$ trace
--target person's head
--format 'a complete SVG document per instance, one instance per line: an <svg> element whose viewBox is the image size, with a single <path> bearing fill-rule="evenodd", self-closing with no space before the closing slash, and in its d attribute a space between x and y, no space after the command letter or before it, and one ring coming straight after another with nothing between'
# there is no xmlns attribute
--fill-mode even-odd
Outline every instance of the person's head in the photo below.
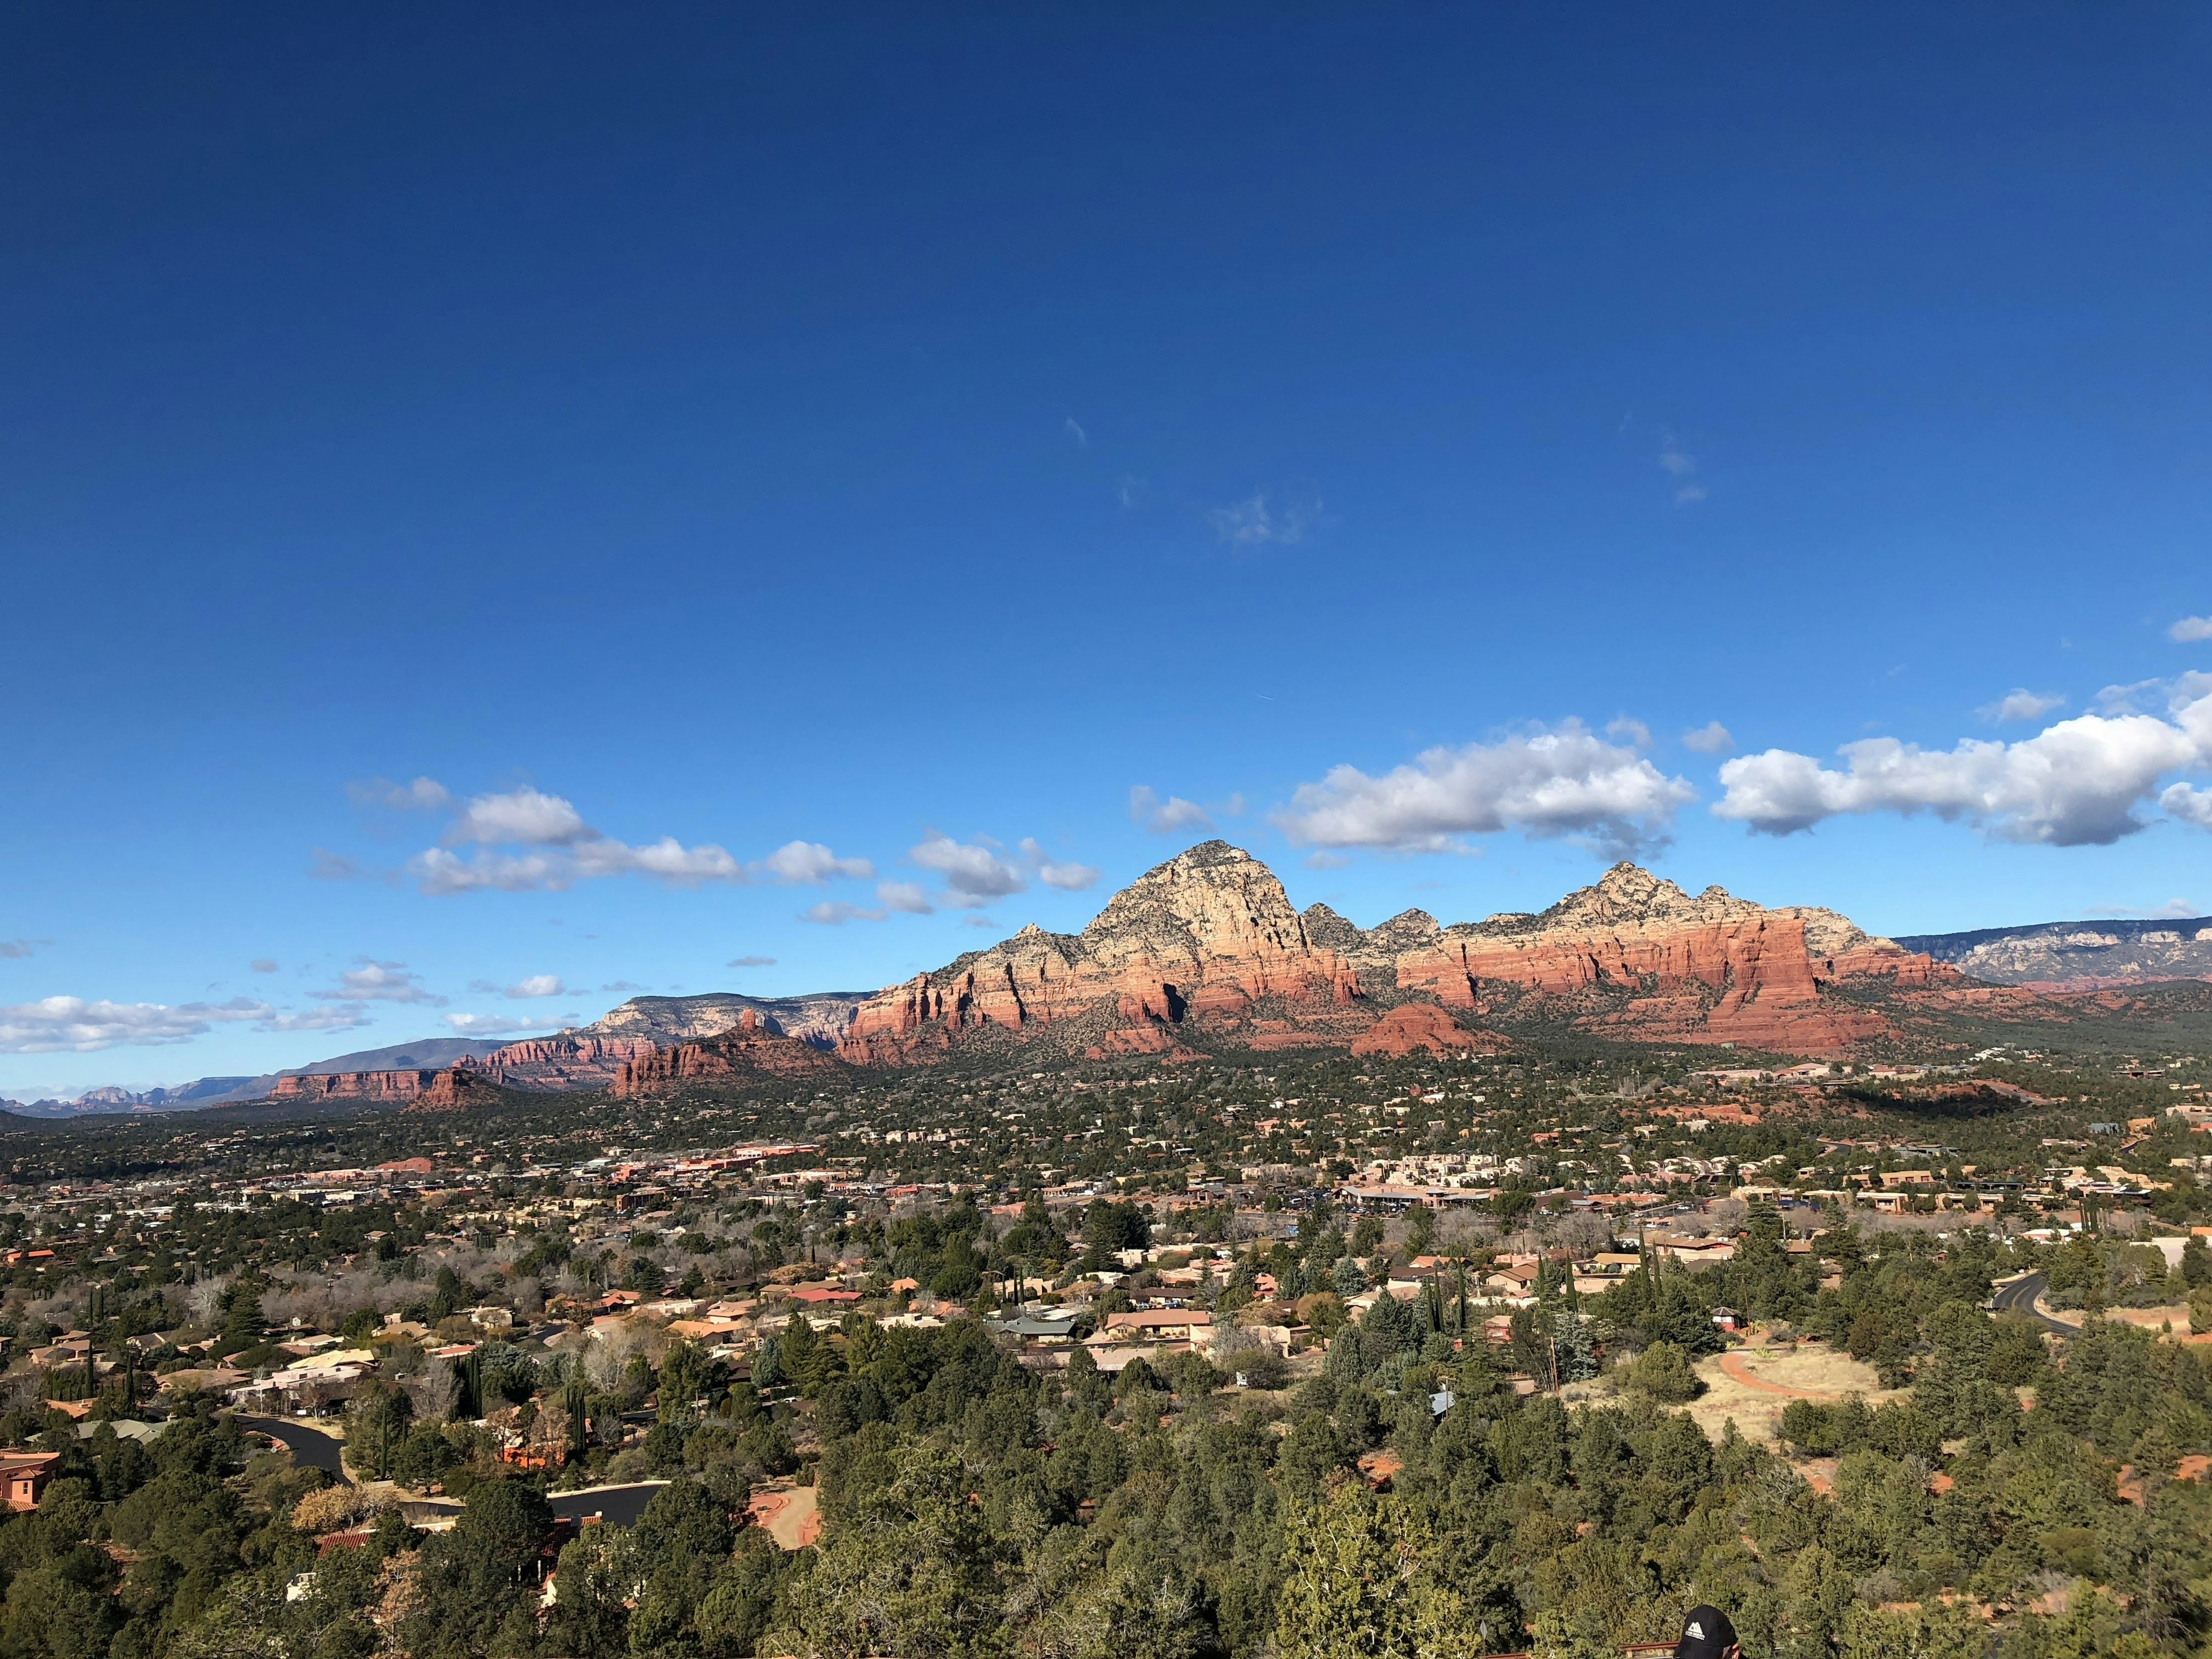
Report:
<svg viewBox="0 0 2212 1659"><path fill-rule="evenodd" d="M1683 1633L1674 1650L1675 1659L1741 1659L1741 1648L1731 1622L1726 1614L1712 1606L1702 1604L1692 1609L1686 1617Z"/></svg>

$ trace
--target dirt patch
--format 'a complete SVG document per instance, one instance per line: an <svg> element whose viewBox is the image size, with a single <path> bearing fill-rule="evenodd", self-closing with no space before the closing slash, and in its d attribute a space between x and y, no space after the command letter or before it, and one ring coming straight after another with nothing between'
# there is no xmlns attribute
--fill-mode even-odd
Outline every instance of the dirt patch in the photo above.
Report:
<svg viewBox="0 0 2212 1659"><path fill-rule="evenodd" d="M819 1519L817 1489L811 1486L779 1486L756 1492L749 1499L745 1509L753 1523L764 1528L777 1546L788 1552L811 1546L819 1535Z"/></svg>
<svg viewBox="0 0 2212 1659"><path fill-rule="evenodd" d="M1699 1361L1695 1370L1706 1385L1706 1392L1685 1409L1711 1438L1718 1443L1731 1418L1746 1437L1770 1445L1778 1440L1782 1413L1792 1399L1832 1402L1856 1394L1872 1405L1903 1397L1903 1390L1883 1390L1873 1368L1825 1345L1768 1345L1755 1334L1749 1345Z"/></svg>

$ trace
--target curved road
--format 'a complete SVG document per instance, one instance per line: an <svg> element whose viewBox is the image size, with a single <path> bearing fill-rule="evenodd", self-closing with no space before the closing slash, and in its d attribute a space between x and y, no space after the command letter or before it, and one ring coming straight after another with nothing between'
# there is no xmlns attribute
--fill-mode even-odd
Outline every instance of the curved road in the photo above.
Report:
<svg viewBox="0 0 2212 1659"><path fill-rule="evenodd" d="M2034 1306L2047 1287L2045 1277L2042 1273L2031 1273L1994 1287L1991 1304L1992 1311L2021 1313L2037 1322L2046 1333L2069 1336L2079 1335L2079 1328L2051 1318Z"/></svg>
<svg viewBox="0 0 2212 1659"><path fill-rule="evenodd" d="M548 1495L555 1515L566 1518L599 1515L606 1524L628 1527L635 1524L654 1494L669 1483L664 1480L597 1487ZM286 1444L299 1464L326 1470L341 1484L349 1484L342 1459L342 1443L326 1433L286 1420L238 1415L234 1418L241 1428L263 1433Z"/></svg>
<svg viewBox="0 0 2212 1659"><path fill-rule="evenodd" d="M236 1415L235 1419L242 1428L263 1433L283 1443L291 1451L297 1463L329 1471L338 1484L349 1484L349 1479L343 1467L341 1442L324 1432L285 1420Z"/></svg>

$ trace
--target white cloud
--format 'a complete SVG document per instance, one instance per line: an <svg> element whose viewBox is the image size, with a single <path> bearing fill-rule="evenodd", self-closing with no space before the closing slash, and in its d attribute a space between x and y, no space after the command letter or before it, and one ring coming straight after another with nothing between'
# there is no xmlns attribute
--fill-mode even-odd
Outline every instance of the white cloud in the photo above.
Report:
<svg viewBox="0 0 2212 1659"><path fill-rule="evenodd" d="M915 884L887 881L879 884L876 890L878 901L887 910L915 915L932 915L933 908L925 890Z"/></svg>
<svg viewBox="0 0 2212 1659"><path fill-rule="evenodd" d="M268 1004L241 998L221 1004L190 1003L176 1006L87 1000L71 996L55 996L0 1009L0 1053L93 1052L121 1046L163 1046L189 1042L220 1023L265 1022L276 1016Z"/></svg>
<svg viewBox="0 0 2212 1659"><path fill-rule="evenodd" d="M515 854L481 850L465 859L444 848L426 849L409 863L422 893L438 896L478 890L563 890L575 881L629 873L644 874L675 885L692 885L705 881L743 882L744 868L723 848L708 843L688 848L671 837L650 845L632 847L610 839L592 840L564 850Z"/></svg>
<svg viewBox="0 0 2212 1659"><path fill-rule="evenodd" d="M373 1001L442 1006L447 999L434 995L422 985L419 975L408 969L404 963L380 962L362 957L357 967L340 972L338 986L309 994L319 1000L358 1003Z"/></svg>
<svg viewBox="0 0 2212 1659"><path fill-rule="evenodd" d="M2039 694L2017 687L2002 698L1976 711L1982 719L1995 723L2035 720L2063 706L2068 700L2064 696L2057 694Z"/></svg>
<svg viewBox="0 0 2212 1659"><path fill-rule="evenodd" d="M1318 519L1322 503L1317 500L1272 507L1265 493L1255 495L1247 501L1209 510L1204 516L1220 540L1234 546L1297 545Z"/></svg>
<svg viewBox="0 0 2212 1659"><path fill-rule="evenodd" d="M2177 642L2190 643L2212 640L2212 616L2200 617L2192 616L2179 618L2171 625L2167 631L2169 638Z"/></svg>
<svg viewBox="0 0 2212 1659"><path fill-rule="evenodd" d="M416 810L441 810L452 805L452 797L444 787L427 776L419 776L410 783L401 784L382 778L347 784L347 793L356 805L399 811Z"/></svg>
<svg viewBox="0 0 2212 1659"><path fill-rule="evenodd" d="M854 921L883 921L889 912L882 909L866 909L847 902L825 901L814 905L800 914L800 921L819 925L841 926Z"/></svg>
<svg viewBox="0 0 2212 1659"><path fill-rule="evenodd" d="M977 904L1025 890L1027 879L1020 870L1000 855L994 843L962 843L934 831L908 853L913 863L943 875L947 888L965 902Z"/></svg>
<svg viewBox="0 0 2212 1659"><path fill-rule="evenodd" d="M532 1000L560 996L568 994L560 976L550 975L537 975L526 977L505 989L502 994L510 1000Z"/></svg>
<svg viewBox="0 0 2212 1659"><path fill-rule="evenodd" d="M306 1032L356 1029L371 1022L364 1004L346 1002L298 1012L272 1012L270 1016L257 1024L256 1029L266 1032Z"/></svg>
<svg viewBox="0 0 2212 1659"><path fill-rule="evenodd" d="M2085 916L2094 919L2181 920L2195 918L2203 913L2191 900L2177 897L2153 908L2107 907L2084 912Z"/></svg>
<svg viewBox="0 0 2212 1659"><path fill-rule="evenodd" d="M630 872L645 874L673 884L691 885L705 881L743 882L744 873L736 860L720 846L704 843L687 848L671 836L645 846L628 846L614 841L587 842L574 851L577 873L586 878Z"/></svg>
<svg viewBox="0 0 2212 1659"><path fill-rule="evenodd" d="M507 792L473 797L441 837L447 847L471 843L556 846L595 839L597 836L568 800L526 787Z"/></svg>
<svg viewBox="0 0 2212 1659"><path fill-rule="evenodd" d="M776 965L777 958L762 955L747 955L735 958L726 963L726 967L735 969L747 969ZM637 989L641 988L624 986L624 989ZM608 987L602 989L612 989L616 988Z"/></svg>
<svg viewBox="0 0 2212 1659"><path fill-rule="evenodd" d="M18 939L0 940L0 959L26 959L33 954L35 947L33 942L27 939Z"/></svg>
<svg viewBox="0 0 2212 1659"><path fill-rule="evenodd" d="M1677 505L1689 505L1705 499L1707 492L1696 477L1697 462L1670 434L1662 434L1659 465L1674 483L1674 500Z"/></svg>
<svg viewBox="0 0 2212 1659"><path fill-rule="evenodd" d="M2167 787L2159 797L2160 808L2170 817L2203 830L2212 830L2212 790L2193 788L2185 783L2177 782Z"/></svg>
<svg viewBox="0 0 2212 1659"><path fill-rule="evenodd" d="M458 1013L441 1016L442 1020L458 1036L465 1037L501 1036L548 1030L553 1022L546 1020L530 1020L495 1014Z"/></svg>
<svg viewBox="0 0 2212 1659"><path fill-rule="evenodd" d="M1362 847L1407 852L1453 851L1455 836L1517 829L1533 837L1574 836L1611 855L1625 857L1662 843L1675 811L1695 795L1685 780L1667 777L1636 750L1607 742L1572 720L1486 744L1432 749L1378 778L1346 764L1333 769L1321 782L1299 785L1288 808L1271 816L1293 844L1328 848Z"/></svg>
<svg viewBox="0 0 2212 1659"><path fill-rule="evenodd" d="M256 974L272 974L279 971L280 964L276 959L264 957L252 959L249 964L250 969Z"/></svg>
<svg viewBox="0 0 2212 1659"><path fill-rule="evenodd" d="M786 884L818 884L830 878L868 878L875 874L873 864L866 859L840 859L825 845L795 839L775 850L756 867Z"/></svg>
<svg viewBox="0 0 2212 1659"><path fill-rule="evenodd" d="M574 873L572 862L562 856L540 854L519 856L479 851L465 860L444 848L429 848L414 857L408 866L416 878L419 890L428 895L441 896L477 890L519 891L555 890L568 887Z"/></svg>
<svg viewBox="0 0 2212 1659"><path fill-rule="evenodd" d="M1637 748L1648 748L1651 743L1651 735L1647 724L1630 717L1620 716L1609 722L1605 728L1607 735L1618 741Z"/></svg>
<svg viewBox="0 0 2212 1659"><path fill-rule="evenodd" d="M1083 890L1094 884L1102 872L1095 867L1072 861L1054 862L1034 838L1024 838L1019 848L1024 867L1034 872L1037 878L1049 887L1066 891Z"/></svg>
<svg viewBox="0 0 2212 1659"><path fill-rule="evenodd" d="M1074 862L1060 863L1044 861L1037 866L1038 878L1046 885L1060 890L1077 891L1086 890L1095 884L1102 872L1098 868Z"/></svg>
<svg viewBox="0 0 2212 1659"><path fill-rule="evenodd" d="M1694 751L1707 754L1723 753L1735 747L1735 740L1724 725L1717 720L1703 726L1685 732L1680 739L1684 746Z"/></svg>
<svg viewBox="0 0 2212 1659"><path fill-rule="evenodd" d="M362 873L358 867L349 860L319 847L313 849L313 864L309 872L314 878L326 880L349 880L357 878Z"/></svg>
<svg viewBox="0 0 2212 1659"><path fill-rule="evenodd" d="M1929 811L1949 822L1966 822L1996 839L2051 846L2106 845L2145 827L2137 810L2154 798L2160 776L2212 761L2212 677L2190 675L2166 687L2169 719L2133 711L2077 716L2016 743L1964 739L1948 751L1928 751L1892 738L1872 738L1843 746L1845 769L1826 769L1808 756L1776 750L1730 761L1720 769L1726 796L1712 808L1717 816L1744 822L1754 831L1784 836L1844 813ZM2171 815L2193 823L2198 793L2178 785L2158 799ZM2100 702L2120 709L2148 687L2110 688Z"/></svg>
<svg viewBox="0 0 2212 1659"><path fill-rule="evenodd" d="M1071 416L1064 422L1066 430L1080 447L1087 449L1091 445L1085 428Z"/></svg>
<svg viewBox="0 0 2212 1659"><path fill-rule="evenodd" d="M1188 830L1212 830L1214 827L1213 819L1205 808L1192 801L1171 795L1164 801L1149 786L1139 785L1131 788L1128 802L1129 817L1153 834L1170 834Z"/></svg>

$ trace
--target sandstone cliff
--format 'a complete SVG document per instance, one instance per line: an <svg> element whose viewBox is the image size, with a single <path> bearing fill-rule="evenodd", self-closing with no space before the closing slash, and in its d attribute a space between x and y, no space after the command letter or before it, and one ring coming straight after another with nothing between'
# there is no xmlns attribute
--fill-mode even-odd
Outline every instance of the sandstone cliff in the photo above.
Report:
<svg viewBox="0 0 2212 1659"><path fill-rule="evenodd" d="M1054 934L1028 926L1007 941L877 994L860 1006L838 1050L857 1062L896 1062L943 1051L970 1034L1025 1033L1073 1020L1133 1030L1196 1019L1235 1023L1264 1002L1340 1011L1358 1002L1358 974L1338 953L1313 941L1271 870L1247 854L1217 840L1155 867L1115 896L1079 935Z"/></svg>
<svg viewBox="0 0 2212 1659"><path fill-rule="evenodd" d="M276 1079L268 1098L283 1101L356 1100L380 1103L403 1103L413 1101L441 1074L435 1070L401 1070L283 1075Z"/></svg>
<svg viewBox="0 0 2212 1659"><path fill-rule="evenodd" d="M716 1036L664 1049L646 1045L643 1052L623 1066L610 1091L618 1098L662 1092L682 1084L762 1076L802 1076L836 1073L841 1064L823 1050L775 1030L773 1022L748 1008L735 1028Z"/></svg>
<svg viewBox="0 0 2212 1659"><path fill-rule="evenodd" d="M1361 1052L1448 1051L1501 1041L1443 1012L1397 1014L1409 1002L1476 1019L1506 1012L1522 1020L1562 1021L1620 1040L1724 1044L1827 1054L1893 1032L1883 1014L1831 990L1856 979L1920 988L1956 978L1929 958L1866 934L1838 913L1814 907L1765 908L1713 886L1696 895L1626 862L1539 915L1506 914L1447 927L1417 908L1364 930L1323 904L1297 914L1271 871L1241 850L1213 841L1162 864L1120 892L1079 936L1026 927L1007 941L870 997L858 1010L838 1051L855 1063L908 1063L976 1042L1024 1041L1076 1025L1092 1056L1166 1052L1186 1035L1210 1033L1229 1045L1263 1049L1364 1042Z"/></svg>

